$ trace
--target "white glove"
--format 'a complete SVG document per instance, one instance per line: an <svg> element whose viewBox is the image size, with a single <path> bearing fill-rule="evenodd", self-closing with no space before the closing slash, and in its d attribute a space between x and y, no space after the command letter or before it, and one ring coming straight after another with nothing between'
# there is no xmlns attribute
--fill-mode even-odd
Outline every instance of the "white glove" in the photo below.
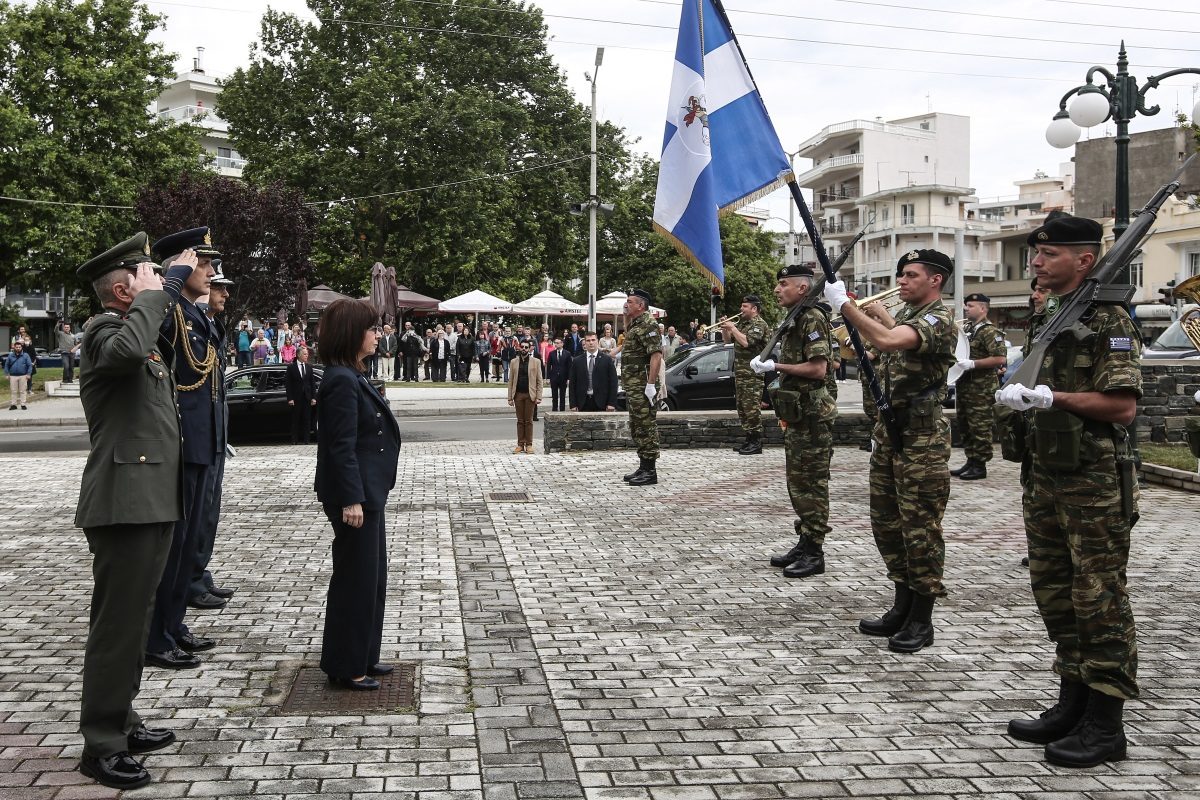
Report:
<svg viewBox="0 0 1200 800"><path fill-rule="evenodd" d="M825 299L832 309L834 313L839 313L841 308L849 299L844 281L840 280L830 283L826 283L823 291Z"/></svg>
<svg viewBox="0 0 1200 800"><path fill-rule="evenodd" d="M1053 391L1046 385L1038 385L1032 389L1028 389L1022 388L1022 395L1032 408L1041 409L1048 409L1052 407L1053 403Z"/></svg>
<svg viewBox="0 0 1200 800"><path fill-rule="evenodd" d="M1194 399L1196 403L1200 404L1200 390L1198 390L1195 395Z"/></svg>
<svg viewBox="0 0 1200 800"><path fill-rule="evenodd" d="M757 374L764 374L776 370L776 364L772 359L762 360L759 356L755 356L750 363L751 369Z"/></svg>
<svg viewBox="0 0 1200 800"><path fill-rule="evenodd" d="M657 388L655 384L651 383L647 383L645 390L645 395L649 401L653 402L657 394Z"/></svg>
<svg viewBox="0 0 1200 800"><path fill-rule="evenodd" d="M1025 411L1035 408L1050 408L1053 401L1052 391L1046 385L1039 385L1033 389L1029 389L1020 384L1014 384L1002 388L996 392L995 399L998 404L1003 405L1018 411Z"/></svg>
<svg viewBox="0 0 1200 800"><path fill-rule="evenodd" d="M957 362L957 367L965 372L975 369L975 362L970 359L965 359Z"/></svg>

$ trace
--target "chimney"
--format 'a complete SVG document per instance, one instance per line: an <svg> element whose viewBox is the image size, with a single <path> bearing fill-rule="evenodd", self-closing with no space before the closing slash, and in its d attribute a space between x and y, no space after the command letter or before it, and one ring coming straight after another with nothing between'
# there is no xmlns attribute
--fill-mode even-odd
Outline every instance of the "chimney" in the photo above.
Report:
<svg viewBox="0 0 1200 800"><path fill-rule="evenodd" d="M205 48L201 46L196 48L196 52L197 54L193 60L193 72L204 74L203 59Z"/></svg>

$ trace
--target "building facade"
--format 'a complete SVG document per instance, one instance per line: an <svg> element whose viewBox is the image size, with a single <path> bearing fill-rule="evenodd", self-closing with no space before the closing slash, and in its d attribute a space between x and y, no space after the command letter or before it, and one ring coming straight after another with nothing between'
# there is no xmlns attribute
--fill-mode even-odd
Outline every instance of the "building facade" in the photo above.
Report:
<svg viewBox="0 0 1200 800"><path fill-rule="evenodd" d="M211 167L221 175L240 178L246 163L233 147L230 140L228 123L220 117L218 100L221 89L218 80L205 72L203 64L204 47L199 47L190 72L180 74L173 83L169 84L158 97L156 103L156 112L160 118L193 123L202 130L201 143L204 150L212 158Z"/></svg>

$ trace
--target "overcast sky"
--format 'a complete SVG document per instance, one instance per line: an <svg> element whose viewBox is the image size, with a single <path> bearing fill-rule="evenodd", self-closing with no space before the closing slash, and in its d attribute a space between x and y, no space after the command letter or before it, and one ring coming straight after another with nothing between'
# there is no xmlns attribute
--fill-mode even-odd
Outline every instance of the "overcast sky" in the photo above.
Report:
<svg viewBox="0 0 1200 800"><path fill-rule="evenodd" d="M1200 65L1200 6L1192 0L1157 0L1158 10L1142 9L1119 0L952 0L911 0L912 8L903 8L900 0L726 0L726 7L786 151L826 125L851 119L898 118L933 110L971 118L971 185L982 200L1017 194L1011 182L1031 177L1036 169L1055 174L1072 153L1049 147L1043 134L1064 92L1083 82L1089 65L1103 65L1113 71L1122 37L1130 52L1132 74L1142 79L1175 68ZM681 0L539 0L551 35L549 49L581 104L590 104L590 88L584 77L593 67L597 45L607 48L598 81L599 115L625 128L641 149L657 157L661 143ZM303 0L150 0L149 7L167 19L157 38L179 56L179 70L189 69L196 46L205 46L207 71L221 77L248 62L250 44L258 37L261 14L268 6L312 18ZM1200 95L1200 76L1186 75L1169 79L1147 95L1147 105L1160 104L1163 110L1156 117L1140 117L1131 125L1133 132L1171 126L1177 108L1189 112ZM787 194L779 192L759 202L781 218L787 217ZM1084 131L1084 137L1114 135L1111 124Z"/></svg>

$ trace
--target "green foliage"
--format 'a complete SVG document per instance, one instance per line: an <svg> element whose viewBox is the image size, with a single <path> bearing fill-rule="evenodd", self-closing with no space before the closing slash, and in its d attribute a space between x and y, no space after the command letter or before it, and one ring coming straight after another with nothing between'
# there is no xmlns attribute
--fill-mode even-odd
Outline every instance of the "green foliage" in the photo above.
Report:
<svg viewBox="0 0 1200 800"><path fill-rule="evenodd" d="M159 120L147 110L172 74L173 56L148 41L162 20L131 0L39 0L29 5L0 1L0 195L63 202L131 205L139 187L200 166L200 148L194 128ZM133 211L50 205L32 205L0 200L0 286L15 280L26 286L84 288L73 273L79 264L135 231Z"/></svg>
<svg viewBox="0 0 1200 800"><path fill-rule="evenodd" d="M0 304L0 325L7 325L15 327L26 324L21 315L22 308L12 304Z"/></svg>
<svg viewBox="0 0 1200 800"><path fill-rule="evenodd" d="M73 322L77 324L81 323L102 310L99 301L93 294L79 296L71 299L68 309L68 315L65 321Z"/></svg>
<svg viewBox="0 0 1200 800"><path fill-rule="evenodd" d="M574 101L546 50L541 12L514 0L479 0L470 4L429 4L406 0L308 0L320 23L309 24L291 15L268 11L251 65L234 73L224 84L220 108L239 152L248 159L247 180L287 182L314 200L377 196L322 206L313 256L319 280L351 295L367 292L371 265L378 261L396 268L399 281L423 293L445 298L478 287L515 300L541 288L543 274L559 282L578 275L586 250L566 205L587 197L587 159L514 176L401 194L396 192L509 172L588 154L588 113ZM621 167L615 159L604 162L611 172Z"/></svg>

